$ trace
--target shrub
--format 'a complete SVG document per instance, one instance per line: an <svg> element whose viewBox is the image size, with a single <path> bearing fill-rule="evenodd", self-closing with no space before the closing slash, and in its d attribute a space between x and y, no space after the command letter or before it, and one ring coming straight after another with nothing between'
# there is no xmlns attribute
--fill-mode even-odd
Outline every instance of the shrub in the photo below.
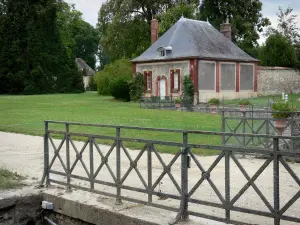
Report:
<svg viewBox="0 0 300 225"><path fill-rule="evenodd" d="M116 99L127 101L130 101L130 78L125 76L120 77L116 78L115 78L110 81L110 87L111 95Z"/></svg>
<svg viewBox="0 0 300 225"><path fill-rule="evenodd" d="M181 102L182 101L178 98L177 98L174 100L175 104L180 104Z"/></svg>
<svg viewBox="0 0 300 225"><path fill-rule="evenodd" d="M193 102L194 96L194 85L191 79L190 80L190 76L184 76L183 80L182 93L182 101L187 102Z"/></svg>
<svg viewBox="0 0 300 225"><path fill-rule="evenodd" d="M144 78L142 74L141 73L137 73L135 77L131 83L130 86L130 96L131 100L136 101L141 100L139 99L143 96L144 90Z"/></svg>
<svg viewBox="0 0 300 225"><path fill-rule="evenodd" d="M275 118L288 118L290 114L289 112L293 111L293 110L289 102L277 101L272 104L272 117Z"/></svg>
<svg viewBox="0 0 300 225"><path fill-rule="evenodd" d="M108 73L98 73L96 77L97 89L99 95L109 95L111 94L110 87L110 78Z"/></svg>
<svg viewBox="0 0 300 225"><path fill-rule="evenodd" d="M216 98L213 98L209 100L208 103L208 104L213 105L220 105L220 100Z"/></svg>
<svg viewBox="0 0 300 225"><path fill-rule="evenodd" d="M97 91L97 84L93 75L89 80L88 86L88 90L93 91Z"/></svg>
<svg viewBox="0 0 300 225"><path fill-rule="evenodd" d="M251 101L247 99L242 99L237 103L240 105L251 105Z"/></svg>

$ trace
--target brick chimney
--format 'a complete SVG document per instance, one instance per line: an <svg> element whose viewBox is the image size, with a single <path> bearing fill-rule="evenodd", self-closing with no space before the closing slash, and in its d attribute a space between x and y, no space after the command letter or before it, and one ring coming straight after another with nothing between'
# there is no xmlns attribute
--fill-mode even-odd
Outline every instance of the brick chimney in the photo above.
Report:
<svg viewBox="0 0 300 225"><path fill-rule="evenodd" d="M152 19L151 24L151 39L152 45L158 38L158 20L156 19Z"/></svg>
<svg viewBox="0 0 300 225"><path fill-rule="evenodd" d="M231 24L229 23L229 19L227 18L225 23L221 24L220 27L220 32L226 37L230 40L232 40L232 35L231 31L232 33Z"/></svg>

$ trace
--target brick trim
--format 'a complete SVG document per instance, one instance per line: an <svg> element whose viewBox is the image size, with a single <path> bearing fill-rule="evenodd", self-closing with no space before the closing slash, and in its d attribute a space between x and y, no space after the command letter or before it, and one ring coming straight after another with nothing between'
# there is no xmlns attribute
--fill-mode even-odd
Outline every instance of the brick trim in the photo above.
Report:
<svg viewBox="0 0 300 225"><path fill-rule="evenodd" d="M216 92L219 93L220 91L220 62L217 61L216 64Z"/></svg>
<svg viewBox="0 0 300 225"><path fill-rule="evenodd" d="M236 65L236 92L239 92L240 90L240 63L237 62Z"/></svg>

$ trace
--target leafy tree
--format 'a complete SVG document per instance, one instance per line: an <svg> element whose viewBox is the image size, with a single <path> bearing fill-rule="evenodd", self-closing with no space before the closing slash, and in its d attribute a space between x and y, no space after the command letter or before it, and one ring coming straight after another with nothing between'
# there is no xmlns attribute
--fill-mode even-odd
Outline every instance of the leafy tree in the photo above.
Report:
<svg viewBox="0 0 300 225"><path fill-rule="evenodd" d="M258 33L262 32L264 27L270 25L269 19L263 17L261 13L262 8L262 4L260 0L244 1L246 0L203 0L200 9L200 20L206 20L208 19L211 24L218 29L220 28L220 24L224 22L228 17L232 26L232 36L233 42L236 42L241 48L247 52L250 52L254 47L258 45L257 40L260 38Z"/></svg>
<svg viewBox="0 0 300 225"><path fill-rule="evenodd" d="M66 47L69 54L73 54L76 58L82 58L91 68L95 69L96 61L96 54L98 50L99 38L99 34L97 30L93 26L86 22L82 18L82 13L76 10L75 9L74 5L70 5L63 1L60 1L58 5L57 21L60 33L61 40Z"/></svg>
<svg viewBox="0 0 300 225"><path fill-rule="evenodd" d="M197 18L196 17L195 12L195 5L181 4L180 4L168 9L166 12L162 13L159 17L160 22L159 27L159 35L161 35L164 33L175 23L183 16L186 18L193 19Z"/></svg>
<svg viewBox="0 0 300 225"><path fill-rule="evenodd" d="M266 41L265 46L262 47L260 54L260 59L262 60L261 64L265 66L276 66L289 67L293 67L296 65L297 61L296 52L291 42L285 37L281 34L277 32L277 33L273 34L268 37Z"/></svg>
<svg viewBox="0 0 300 225"><path fill-rule="evenodd" d="M23 93L30 94L37 93L66 92L83 91L83 82L77 70L75 59L72 55L67 55L66 50L61 41L57 24L56 16L57 8L56 0L46 0L42 1L32 0L0 0L0 41L1 45L0 52L0 93Z"/></svg>
<svg viewBox="0 0 300 225"><path fill-rule="evenodd" d="M190 77L191 76L184 76L183 80L182 89L182 101L188 103L193 102L194 96L194 85Z"/></svg>

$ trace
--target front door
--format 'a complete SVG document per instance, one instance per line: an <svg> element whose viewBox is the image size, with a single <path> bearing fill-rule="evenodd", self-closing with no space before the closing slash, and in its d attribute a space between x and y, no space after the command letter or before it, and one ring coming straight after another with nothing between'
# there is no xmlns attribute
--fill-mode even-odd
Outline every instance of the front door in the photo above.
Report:
<svg viewBox="0 0 300 225"><path fill-rule="evenodd" d="M161 99L164 99L166 95L166 80L164 79L160 79L159 84L159 86L160 92L159 92Z"/></svg>

